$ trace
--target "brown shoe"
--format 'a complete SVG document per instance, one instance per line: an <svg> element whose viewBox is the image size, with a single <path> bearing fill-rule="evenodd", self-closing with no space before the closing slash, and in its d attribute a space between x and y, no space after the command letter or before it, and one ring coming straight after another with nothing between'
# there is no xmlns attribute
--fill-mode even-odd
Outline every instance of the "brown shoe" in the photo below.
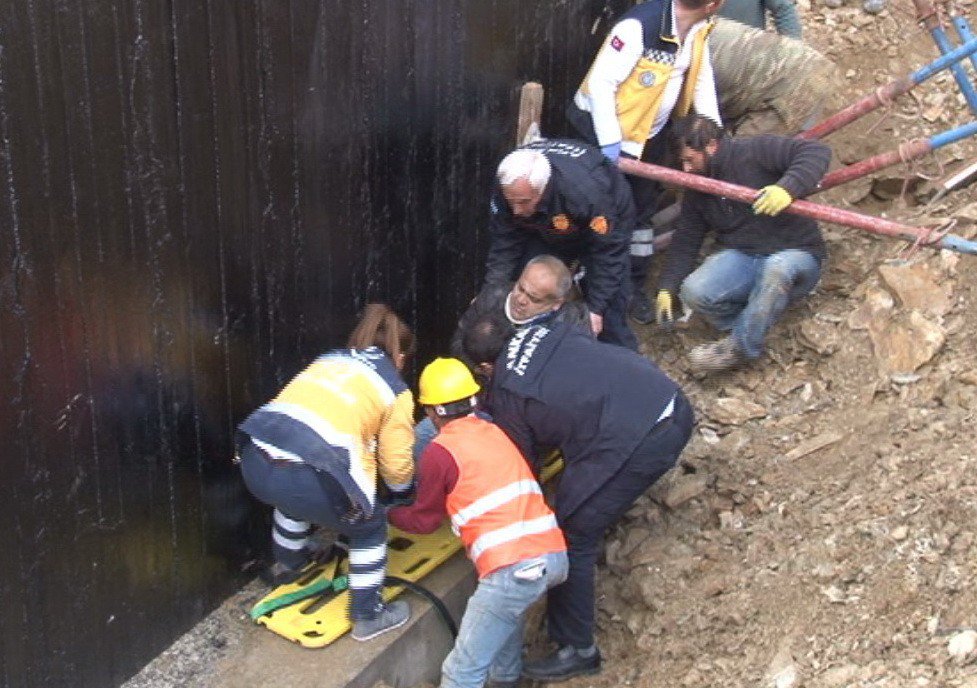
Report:
<svg viewBox="0 0 977 688"><path fill-rule="evenodd" d="M732 337L729 336L723 339L713 342L696 346L688 354L689 361L694 371L704 373L724 371L739 366L745 362L746 358Z"/></svg>

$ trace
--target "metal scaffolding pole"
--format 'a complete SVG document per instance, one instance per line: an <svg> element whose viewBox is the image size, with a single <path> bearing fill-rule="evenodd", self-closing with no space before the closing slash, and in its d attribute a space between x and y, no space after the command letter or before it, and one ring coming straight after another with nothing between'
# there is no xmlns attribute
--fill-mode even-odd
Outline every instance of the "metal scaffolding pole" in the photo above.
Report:
<svg viewBox="0 0 977 688"><path fill-rule="evenodd" d="M864 230L872 233L895 237L916 245L927 246L969 254L977 255L977 243L949 234L943 234L934 228L921 228L833 207L796 199L784 212L808 217L827 222ZM626 173L747 203L752 203L756 198L759 190L626 158L621 158L618 162L619 168Z"/></svg>

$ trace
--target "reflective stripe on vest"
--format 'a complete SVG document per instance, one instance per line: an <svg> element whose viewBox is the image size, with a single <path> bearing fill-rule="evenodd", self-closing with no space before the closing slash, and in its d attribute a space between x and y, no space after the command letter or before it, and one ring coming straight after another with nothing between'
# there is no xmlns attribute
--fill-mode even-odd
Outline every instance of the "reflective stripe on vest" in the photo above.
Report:
<svg viewBox="0 0 977 688"><path fill-rule="evenodd" d="M504 432L492 423L470 416L448 422L434 440L452 455L458 470L458 479L445 503L454 529L459 535L481 578L501 567L530 558L567 549L565 541L553 513L546 504L538 484L520 452Z"/></svg>
<svg viewBox="0 0 977 688"><path fill-rule="evenodd" d="M529 521L521 521L487 533L476 539L471 545L470 554L473 560L477 560L487 550L523 537L530 535L543 533L558 527L555 517L552 513Z"/></svg>
<svg viewBox="0 0 977 688"><path fill-rule="evenodd" d="M521 495L530 494L542 494L538 483L534 478L511 483L481 498L452 516L451 519L454 532L458 534L461 528L470 521L485 514L514 499Z"/></svg>

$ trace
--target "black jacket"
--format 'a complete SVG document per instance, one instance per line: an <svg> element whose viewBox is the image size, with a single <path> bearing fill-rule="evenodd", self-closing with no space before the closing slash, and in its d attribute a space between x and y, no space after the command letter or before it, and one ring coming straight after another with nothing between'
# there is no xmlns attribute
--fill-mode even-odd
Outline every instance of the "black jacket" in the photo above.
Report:
<svg viewBox="0 0 977 688"><path fill-rule="evenodd" d="M635 213L630 187L618 169L604 158L599 149L579 141L552 139L531 143L525 148L541 150L551 164L552 174L536 212L531 218L517 218L513 216L498 184L494 187L490 208L490 225L491 243L487 260L486 287L513 282L526 260L540 253L548 252L568 262L580 260L587 272L585 283L586 301L591 312L603 314L612 297L626 284L629 273L629 248L635 220Z"/></svg>
<svg viewBox="0 0 977 688"><path fill-rule="evenodd" d="M782 214L774 217L754 214L750 204L731 200L718 196L690 190L686 192L660 281L660 288L675 292L694 267L705 236L714 231L718 248L738 250L751 255L769 255L787 249L803 249L819 259L826 258L826 248L816 221L796 215ZM707 174L714 179L755 188L776 184L787 190L794 200L812 193L827 170L832 151L823 143L774 135L761 135L743 139L721 138L719 148L711 160Z"/></svg>
<svg viewBox="0 0 977 688"><path fill-rule="evenodd" d="M505 302L512 288L512 282L491 286L486 286L472 301L459 319L457 327L450 341L449 349L452 357L461 360L474 370L475 364L468 358L463 346L464 336L474 323L487 313L505 313ZM589 312L585 304L578 300L566 301L559 309L554 312L538 316L531 322L526 325L548 322L552 319L567 322L585 328L589 333L590 329Z"/></svg>
<svg viewBox="0 0 977 688"><path fill-rule="evenodd" d="M513 440L535 468L539 468L538 446L559 447L564 455L565 469L557 491L556 509L558 518L564 519L614 476L652 427L678 390L677 385L647 359L630 350L596 341L581 328L560 321L521 329L496 361L491 387L491 412L493 419Z"/></svg>

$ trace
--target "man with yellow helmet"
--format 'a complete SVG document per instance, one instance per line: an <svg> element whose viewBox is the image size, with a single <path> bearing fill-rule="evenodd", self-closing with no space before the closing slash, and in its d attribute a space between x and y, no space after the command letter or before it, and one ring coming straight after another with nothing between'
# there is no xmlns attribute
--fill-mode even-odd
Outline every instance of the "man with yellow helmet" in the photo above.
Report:
<svg viewBox="0 0 977 688"><path fill-rule="evenodd" d="M442 666L441 688L478 688L490 677L492 686L516 686L521 675L523 628L526 610L551 587L565 581L568 569L565 540L554 515L543 499L541 489L523 456L501 428L476 416L478 386L466 364L454 358L437 358L425 368L420 377L419 403L440 432L422 453L418 466L418 492L414 505L390 509L389 521L406 532L425 533L436 530L447 516L475 566L480 582L468 603L455 645Z"/></svg>

